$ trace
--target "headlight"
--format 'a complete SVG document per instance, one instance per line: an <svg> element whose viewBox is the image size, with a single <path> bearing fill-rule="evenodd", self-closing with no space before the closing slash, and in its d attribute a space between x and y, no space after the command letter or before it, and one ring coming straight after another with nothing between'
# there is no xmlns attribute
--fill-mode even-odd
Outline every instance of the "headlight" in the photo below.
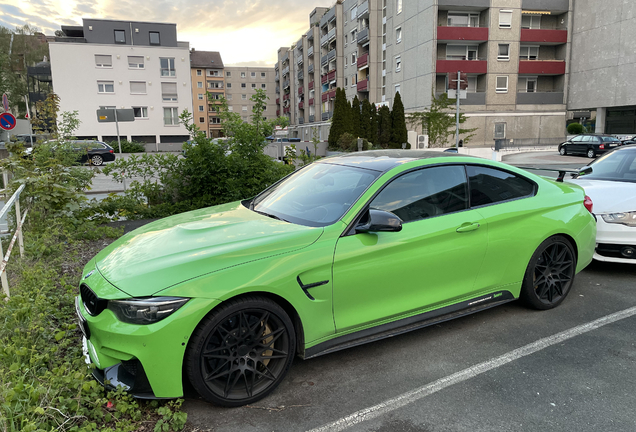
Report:
<svg viewBox="0 0 636 432"><path fill-rule="evenodd" d="M107 308L113 312L120 321L132 324L138 324L142 325L155 323L167 317L184 305L189 299L185 298L169 297L154 297L150 298L135 298L124 300L109 300Z"/></svg>
<svg viewBox="0 0 636 432"><path fill-rule="evenodd" d="M634 212L629 212L606 214L602 215L603 220L607 223L613 223L622 224L631 227L636 227L636 211Z"/></svg>

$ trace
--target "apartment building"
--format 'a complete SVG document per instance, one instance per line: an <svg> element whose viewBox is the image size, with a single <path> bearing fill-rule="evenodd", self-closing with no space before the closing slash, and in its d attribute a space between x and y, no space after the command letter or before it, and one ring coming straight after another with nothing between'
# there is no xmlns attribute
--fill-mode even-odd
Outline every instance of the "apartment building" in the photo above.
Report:
<svg viewBox="0 0 636 432"><path fill-rule="evenodd" d="M249 67L229 66L224 68L224 77L226 85L226 96L229 110L241 115L241 118L245 121L249 121L252 114L253 103L250 99L255 93L257 89L265 91L267 97L266 106L262 116L269 120L277 117L276 110L275 73L275 69L271 67Z"/></svg>
<svg viewBox="0 0 636 432"><path fill-rule="evenodd" d="M179 115L183 110L192 108L192 91L190 87L189 43L177 41L176 24L124 21L83 19L83 26L60 26L64 35L49 43L52 80L55 91L60 97L60 111L78 111L80 124L76 134L78 138L95 138L105 141L117 140L115 123L98 123L96 111L101 108L133 108L135 121L119 124L121 138L147 143L180 143L190 138L187 131L179 122Z"/></svg>
<svg viewBox="0 0 636 432"><path fill-rule="evenodd" d="M336 87L343 87L350 101L355 97L391 107L396 92L400 92L406 112L421 111L430 106L432 97L448 91L448 83L459 70L468 74L467 98L460 101L468 120L464 127L477 129L470 145L492 145L494 138L556 142L564 137L570 35L572 8L569 0L426 0L414 2L399 0L338 0L332 8L316 8L310 15L310 28L292 47L279 49L277 68L281 71L281 92L277 107L294 125L294 134L304 140L311 135L311 128L318 126L323 136L328 129L326 122L332 115Z"/></svg>
<svg viewBox="0 0 636 432"><path fill-rule="evenodd" d="M219 52L205 51L197 51L193 48L190 52L191 83L193 104L192 111L195 124L205 133L207 137L216 138L223 136L222 129L221 120L218 113L214 107L220 103L220 99L225 96L224 66ZM210 95L208 99L208 91Z"/></svg>

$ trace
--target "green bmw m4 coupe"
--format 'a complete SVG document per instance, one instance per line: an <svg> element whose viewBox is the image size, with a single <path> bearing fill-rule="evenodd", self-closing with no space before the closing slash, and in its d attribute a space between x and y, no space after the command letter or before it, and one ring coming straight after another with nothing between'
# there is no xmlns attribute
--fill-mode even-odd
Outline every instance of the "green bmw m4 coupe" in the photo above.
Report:
<svg viewBox="0 0 636 432"><path fill-rule="evenodd" d="M94 376L107 387L122 386L139 398L173 398L182 396L185 379L208 401L225 406L241 406L264 398L280 384L296 355L306 359L416 329L519 299L536 310L557 307L571 290L575 275L591 262L595 246L596 225L589 200L579 186L552 181L501 163L449 153L408 150L358 152L321 160L291 174L252 199L180 214L148 224L124 236L99 253L85 268L76 305L85 351L94 365Z"/></svg>

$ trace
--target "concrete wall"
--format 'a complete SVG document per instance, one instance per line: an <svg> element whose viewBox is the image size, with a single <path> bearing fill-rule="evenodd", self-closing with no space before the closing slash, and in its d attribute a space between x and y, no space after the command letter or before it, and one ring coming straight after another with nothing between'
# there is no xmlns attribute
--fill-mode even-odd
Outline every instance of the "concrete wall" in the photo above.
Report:
<svg viewBox="0 0 636 432"><path fill-rule="evenodd" d="M268 98L267 102L267 106L263 114L267 119L271 119L276 118L276 97L275 89L276 85L275 80L275 69L272 67L240 67L226 66L224 70L226 99L232 98L227 102L234 112L242 116L244 120L248 120L252 113L253 102L249 100L254 94L257 89L262 89L262 85L265 84L265 91ZM240 87L243 82L247 86L244 88ZM245 78L240 77L243 71L245 74ZM252 84L256 84L256 89L251 88ZM255 77L251 76L252 72L255 73ZM265 77L260 76L265 72ZM230 76L226 76L229 71ZM227 86L231 83L231 87ZM242 107L246 107L245 111Z"/></svg>
<svg viewBox="0 0 636 432"><path fill-rule="evenodd" d="M124 30L126 37L126 41L125 45L150 46L149 39L149 32L160 32L160 45L168 47L177 47L177 39L176 24L141 22L135 22L108 20L83 19L84 36L87 43L104 44L114 44L114 30Z"/></svg>
<svg viewBox="0 0 636 432"><path fill-rule="evenodd" d="M636 105L636 87L632 84L636 71L636 51L633 44L636 39L636 2L632 0L606 0L602 2L595 0L577 0L574 12L572 34L572 53L570 63L570 78L568 100L568 109L573 110L630 105Z"/></svg>

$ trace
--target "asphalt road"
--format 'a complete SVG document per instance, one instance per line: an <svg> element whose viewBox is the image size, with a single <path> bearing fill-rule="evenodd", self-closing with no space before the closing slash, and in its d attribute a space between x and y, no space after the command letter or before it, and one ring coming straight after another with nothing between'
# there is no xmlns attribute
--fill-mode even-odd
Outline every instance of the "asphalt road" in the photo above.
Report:
<svg viewBox="0 0 636 432"><path fill-rule="evenodd" d="M274 393L254 406L226 409L210 405L189 391L184 406L191 427L201 431L328 431L332 430L398 432L493 431L636 431L636 303L636 266L594 263L576 277L572 291L562 306L550 311L533 311L515 302L466 317L392 338L305 361L296 358L287 377ZM588 159L541 153L529 153L509 156L505 162L517 165L552 166L579 168L588 163Z"/></svg>

